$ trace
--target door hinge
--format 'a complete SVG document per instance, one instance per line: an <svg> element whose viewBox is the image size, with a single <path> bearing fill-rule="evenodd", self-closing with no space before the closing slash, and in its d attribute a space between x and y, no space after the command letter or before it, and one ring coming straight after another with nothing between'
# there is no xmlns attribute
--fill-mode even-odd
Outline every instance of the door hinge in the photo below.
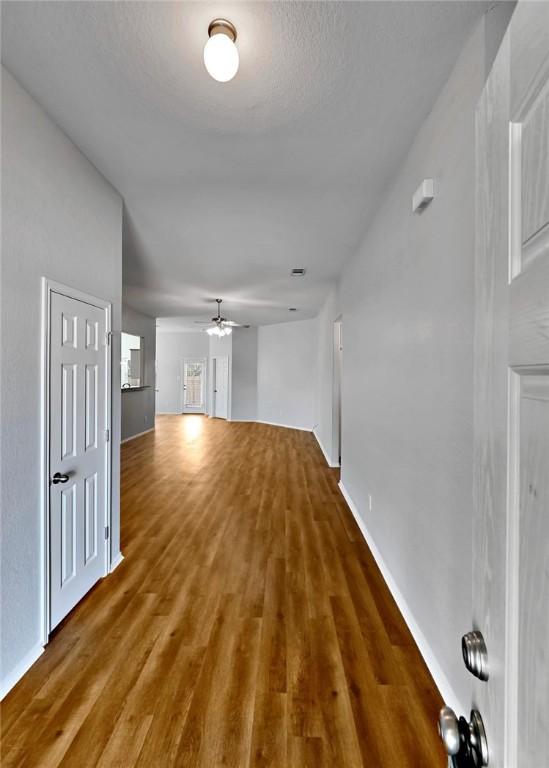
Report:
<svg viewBox="0 0 549 768"><path fill-rule="evenodd" d="M106 331L105 334L105 345L108 346L109 346L111 342L112 332L110 331Z"/></svg>
<svg viewBox="0 0 549 768"><path fill-rule="evenodd" d="M109 526L105 526L104 533L105 531L105 540L109 540L110 530Z"/></svg>
<svg viewBox="0 0 549 768"><path fill-rule="evenodd" d="M106 442L110 441L110 431L109 429L105 429L105 440Z"/></svg>

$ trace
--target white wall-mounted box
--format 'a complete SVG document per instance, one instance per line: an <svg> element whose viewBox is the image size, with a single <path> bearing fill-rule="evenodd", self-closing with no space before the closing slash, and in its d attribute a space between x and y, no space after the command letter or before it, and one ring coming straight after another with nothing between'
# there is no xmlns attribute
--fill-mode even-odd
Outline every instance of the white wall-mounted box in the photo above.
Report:
<svg viewBox="0 0 549 768"><path fill-rule="evenodd" d="M434 179L424 179L414 194L412 200L412 212L420 212L431 202L434 197Z"/></svg>

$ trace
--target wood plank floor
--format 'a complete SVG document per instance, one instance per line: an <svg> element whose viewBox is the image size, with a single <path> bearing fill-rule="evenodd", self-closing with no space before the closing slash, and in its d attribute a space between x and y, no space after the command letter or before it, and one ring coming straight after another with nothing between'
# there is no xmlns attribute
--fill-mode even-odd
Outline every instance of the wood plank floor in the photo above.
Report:
<svg viewBox="0 0 549 768"><path fill-rule="evenodd" d="M2 709L2 767L191 767L202 768L264 766L325 768L425 768L446 766L434 725L442 701L339 491L336 470L328 468L312 434L258 424L225 422L198 416L158 417L156 431L124 445L122 453L122 549L126 558L114 573L100 582L56 630L42 657L4 701Z"/></svg>

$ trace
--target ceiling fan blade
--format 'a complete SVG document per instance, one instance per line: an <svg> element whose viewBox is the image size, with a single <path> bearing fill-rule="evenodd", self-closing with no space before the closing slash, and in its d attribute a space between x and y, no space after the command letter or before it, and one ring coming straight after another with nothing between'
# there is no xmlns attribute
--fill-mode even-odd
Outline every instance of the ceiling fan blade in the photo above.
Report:
<svg viewBox="0 0 549 768"><path fill-rule="evenodd" d="M198 324L209 325L213 323L210 321L199 321L196 320L192 321L196 324Z"/></svg>
<svg viewBox="0 0 549 768"><path fill-rule="evenodd" d="M247 325L235 322L235 321L226 320L222 322L224 323L222 324L233 327L249 327L249 325Z"/></svg>

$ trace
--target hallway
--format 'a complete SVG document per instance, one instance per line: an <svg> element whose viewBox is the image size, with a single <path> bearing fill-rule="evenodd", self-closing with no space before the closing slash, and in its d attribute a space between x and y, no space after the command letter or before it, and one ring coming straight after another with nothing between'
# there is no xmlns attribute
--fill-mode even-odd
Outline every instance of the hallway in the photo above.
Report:
<svg viewBox="0 0 549 768"><path fill-rule="evenodd" d="M337 471L327 467L313 434L255 423L230 423L194 415L158 417L155 431L122 446L122 564L81 602L55 632L45 652L3 703L2 765L36 767L137 766L141 768L243 766L315 767L426 768L446 765L435 724L442 701L337 487Z"/></svg>

